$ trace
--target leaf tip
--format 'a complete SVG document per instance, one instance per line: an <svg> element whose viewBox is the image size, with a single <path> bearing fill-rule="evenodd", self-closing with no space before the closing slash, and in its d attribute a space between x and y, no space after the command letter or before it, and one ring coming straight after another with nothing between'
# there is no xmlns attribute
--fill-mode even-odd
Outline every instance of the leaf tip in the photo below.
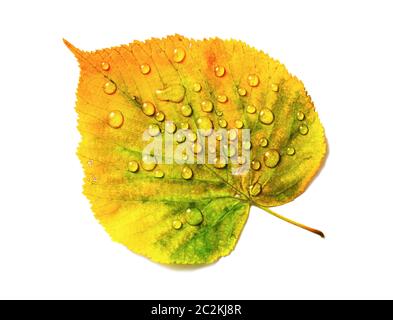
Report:
<svg viewBox="0 0 393 320"><path fill-rule="evenodd" d="M63 41L64 43L71 52L76 56L79 54L81 50L77 48L69 42L69 41L64 38L63 37Z"/></svg>

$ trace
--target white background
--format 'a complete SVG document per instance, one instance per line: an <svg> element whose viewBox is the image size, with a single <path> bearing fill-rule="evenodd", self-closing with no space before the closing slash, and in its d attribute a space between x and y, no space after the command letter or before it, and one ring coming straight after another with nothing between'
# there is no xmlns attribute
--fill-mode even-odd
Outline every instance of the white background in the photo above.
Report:
<svg viewBox="0 0 393 320"><path fill-rule="evenodd" d="M393 298L393 193L393 133L393 61L392 35L393 25L391 1L179 1L105 1L7 1L0 4L1 140L0 173L1 202L0 223L0 298L196 298L238 299L311 298ZM172 268L153 263L113 242L93 217L87 201L82 194L82 170L75 154L79 138L76 127L75 94L79 73L75 59L62 43L63 36L81 49L91 50L175 33L196 38L215 36L240 39L282 61L291 72L303 80L316 105L329 141L330 153L324 169L307 191L295 201L277 209L281 213L312 226L320 228L326 233L326 240L287 224L257 209L253 209L238 245L231 255L208 267L198 268Z"/></svg>

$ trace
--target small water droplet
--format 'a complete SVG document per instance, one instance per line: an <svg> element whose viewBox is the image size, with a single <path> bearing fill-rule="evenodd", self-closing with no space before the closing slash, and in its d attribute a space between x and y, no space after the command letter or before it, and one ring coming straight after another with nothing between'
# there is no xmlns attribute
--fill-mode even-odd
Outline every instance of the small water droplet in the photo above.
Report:
<svg viewBox="0 0 393 320"><path fill-rule="evenodd" d="M188 104L186 104L181 107L181 112L183 116L187 117L191 116L192 112L193 111L191 106Z"/></svg>
<svg viewBox="0 0 393 320"><path fill-rule="evenodd" d="M297 120L301 121L305 119L305 116L303 112L302 111L298 111L300 112L297 112Z"/></svg>
<svg viewBox="0 0 393 320"><path fill-rule="evenodd" d="M157 164L155 157L148 155L143 155L142 160L142 168L147 171L151 171L154 170Z"/></svg>
<svg viewBox="0 0 393 320"><path fill-rule="evenodd" d="M243 142L242 146L244 150L250 150L252 147L252 143L249 141L243 141Z"/></svg>
<svg viewBox="0 0 393 320"><path fill-rule="evenodd" d="M307 125L306 124L302 124L299 128L299 130L300 134L305 135L307 135L309 130Z"/></svg>
<svg viewBox="0 0 393 320"><path fill-rule="evenodd" d="M218 123L221 128L226 128L228 124L226 120L224 119L219 119Z"/></svg>
<svg viewBox="0 0 393 320"><path fill-rule="evenodd" d="M185 135L183 135L185 134L181 132L177 132L175 136L175 138L176 142L180 144L181 143L183 143L186 139Z"/></svg>
<svg viewBox="0 0 393 320"><path fill-rule="evenodd" d="M271 124L274 120L274 116L273 112L269 109L268 108L264 108L260 111L259 116L259 118L260 122L267 125Z"/></svg>
<svg viewBox="0 0 393 320"><path fill-rule="evenodd" d="M189 132L187 136L189 141L194 142L197 140L197 134L194 132Z"/></svg>
<svg viewBox="0 0 393 320"><path fill-rule="evenodd" d="M200 225L203 221L204 220L202 212L197 208L188 208L186 211L186 220L188 224L192 226L196 226Z"/></svg>
<svg viewBox="0 0 393 320"><path fill-rule="evenodd" d="M266 151L264 155L264 163L267 167L271 168L275 168L278 164L280 160L280 155L278 151L274 149L273 149Z"/></svg>
<svg viewBox="0 0 393 320"><path fill-rule="evenodd" d="M115 93L117 89L117 88L116 84L112 81L109 81L104 84L103 89L106 94L111 95Z"/></svg>
<svg viewBox="0 0 393 320"><path fill-rule="evenodd" d="M231 143L227 145L225 145L223 146L223 150L225 155L229 158L230 158L234 157L237 153L237 148L235 144Z"/></svg>
<svg viewBox="0 0 393 320"><path fill-rule="evenodd" d="M154 115L155 111L155 107L153 103L149 102L144 102L142 105L142 112L146 115L150 116Z"/></svg>
<svg viewBox="0 0 393 320"><path fill-rule="evenodd" d="M271 87L272 91L277 92L279 91L279 86L276 84L272 84Z"/></svg>
<svg viewBox="0 0 393 320"><path fill-rule="evenodd" d="M181 174L183 179L188 180L192 178L193 176L193 172L191 168L187 166L184 166L182 169L182 170Z"/></svg>
<svg viewBox="0 0 393 320"><path fill-rule="evenodd" d="M264 137L260 139L260 146L265 147L267 147L269 143L267 138L264 138Z"/></svg>
<svg viewBox="0 0 393 320"><path fill-rule="evenodd" d="M231 129L232 130L229 130L228 134L228 138L231 142L232 141L237 139L237 130L233 129Z"/></svg>
<svg viewBox="0 0 393 320"><path fill-rule="evenodd" d="M188 160L188 156L187 153L183 153L182 155L182 159L183 161L187 161Z"/></svg>
<svg viewBox="0 0 393 320"><path fill-rule="evenodd" d="M172 223L172 227L176 230L177 230L181 229L183 224L182 223L180 220L174 220Z"/></svg>
<svg viewBox="0 0 393 320"><path fill-rule="evenodd" d="M237 89L239 95L242 96L246 96L247 92L247 90L245 88L239 87L238 90Z"/></svg>
<svg viewBox="0 0 393 320"><path fill-rule="evenodd" d="M173 61L177 63L178 63L182 62L185 58L186 54L185 50L183 48L179 47L180 48L175 48L173 52Z"/></svg>
<svg viewBox="0 0 393 320"><path fill-rule="evenodd" d="M225 95L218 95L217 97L217 101L221 103L226 103L228 101L228 97Z"/></svg>
<svg viewBox="0 0 393 320"><path fill-rule="evenodd" d="M241 129L244 125L242 120L235 120L235 127L239 129Z"/></svg>
<svg viewBox="0 0 393 320"><path fill-rule="evenodd" d="M246 108L247 113L252 114L254 114L256 111L256 107L253 105L248 105Z"/></svg>
<svg viewBox="0 0 393 320"><path fill-rule="evenodd" d="M261 193L262 189L262 185L260 183L256 183L250 187L250 195L254 197L259 195Z"/></svg>
<svg viewBox="0 0 393 320"><path fill-rule="evenodd" d="M208 148L209 153L214 154L216 154L216 150L215 146L211 145L209 145Z"/></svg>
<svg viewBox="0 0 393 320"><path fill-rule="evenodd" d="M222 116L223 114L224 113L220 110L217 110L216 108L215 112L217 116Z"/></svg>
<svg viewBox="0 0 393 320"><path fill-rule="evenodd" d="M155 118L156 120L160 122L164 121L165 119L165 115L162 111L158 111L157 113L156 111Z"/></svg>
<svg viewBox="0 0 393 320"><path fill-rule="evenodd" d="M177 129L176 125L174 125L176 124L170 121L167 121L165 124L165 131L171 134L173 134Z"/></svg>
<svg viewBox="0 0 393 320"><path fill-rule="evenodd" d="M251 164L251 168L256 171L260 169L261 168L261 164L259 160L255 159L253 160L252 160Z"/></svg>
<svg viewBox="0 0 393 320"><path fill-rule="evenodd" d="M187 123L189 122L183 122L180 124L180 128L184 130L186 130L190 128L189 124Z"/></svg>
<svg viewBox="0 0 393 320"><path fill-rule="evenodd" d="M214 164L215 168L220 169L225 168L227 164L226 163L225 159L217 157L214 160Z"/></svg>
<svg viewBox="0 0 393 320"><path fill-rule="evenodd" d="M218 65L217 65L214 70L216 76L218 77L222 77L224 76L226 71L225 68L225 67Z"/></svg>
<svg viewBox="0 0 393 320"><path fill-rule="evenodd" d="M202 88L200 84L198 83L194 83L192 88L194 92L200 92Z"/></svg>
<svg viewBox="0 0 393 320"><path fill-rule="evenodd" d="M246 158L246 157L242 155L243 156L238 156L237 161L238 164L241 165L245 164L247 159Z"/></svg>
<svg viewBox="0 0 393 320"><path fill-rule="evenodd" d="M192 147L192 151L196 154L198 154L202 152L203 148L203 146L198 142L194 142L196 143L193 143L191 147Z"/></svg>
<svg viewBox="0 0 393 320"><path fill-rule="evenodd" d="M156 93L157 98L162 101L168 101L177 103L183 101L185 94L185 89L182 85L178 84L180 85L173 85L168 87L164 89L157 89L155 93Z"/></svg>
<svg viewBox="0 0 393 320"><path fill-rule="evenodd" d="M108 115L108 119L107 119L109 126L116 129L120 128L123 125L124 121L124 117L121 111L115 110L116 111L111 111Z"/></svg>
<svg viewBox="0 0 393 320"><path fill-rule="evenodd" d="M198 117L197 124L198 128L203 136L210 136L213 131L213 124L211 120L207 117L200 117L199 119Z"/></svg>
<svg viewBox="0 0 393 320"><path fill-rule="evenodd" d="M128 169L129 171L134 173L138 171L139 169L139 165L137 161L133 160L131 160L128 164Z"/></svg>
<svg viewBox="0 0 393 320"><path fill-rule="evenodd" d="M141 66L140 64L140 69L142 74L146 75L146 74L150 73L151 69L149 65L147 64L142 64Z"/></svg>
<svg viewBox="0 0 393 320"><path fill-rule="evenodd" d="M248 83L251 87L254 87L258 86L259 82L259 77L255 74L250 74L247 79Z"/></svg>
<svg viewBox="0 0 393 320"><path fill-rule="evenodd" d="M102 62L101 65L102 70L107 71L111 70L110 69L110 64L107 62Z"/></svg>
<svg viewBox="0 0 393 320"><path fill-rule="evenodd" d="M294 155L296 151L295 150L293 147L288 147L286 151L287 155L292 156Z"/></svg>
<svg viewBox="0 0 393 320"><path fill-rule="evenodd" d="M153 137L154 137L160 134L161 133L160 128L158 125L154 124L150 124L148 127L148 134Z"/></svg>
<svg viewBox="0 0 393 320"><path fill-rule="evenodd" d="M158 169L156 171L155 169L154 176L156 178L163 178L165 174L164 173L162 170Z"/></svg>
<svg viewBox="0 0 393 320"><path fill-rule="evenodd" d="M215 136L216 136L216 140L219 141L221 141L223 138L223 136L221 132L217 132Z"/></svg>
<svg viewBox="0 0 393 320"><path fill-rule="evenodd" d="M209 100L205 100L201 102L201 107L203 111L207 113L212 111L213 109L213 103Z"/></svg>

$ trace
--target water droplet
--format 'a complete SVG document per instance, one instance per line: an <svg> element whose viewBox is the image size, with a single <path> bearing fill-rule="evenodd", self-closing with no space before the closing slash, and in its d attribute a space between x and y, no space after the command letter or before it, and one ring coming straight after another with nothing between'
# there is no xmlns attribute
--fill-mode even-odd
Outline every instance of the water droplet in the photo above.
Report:
<svg viewBox="0 0 393 320"><path fill-rule="evenodd" d="M188 136L188 140L192 142L195 142L197 139L197 134L194 132L189 132L187 136Z"/></svg>
<svg viewBox="0 0 393 320"><path fill-rule="evenodd" d="M147 64L142 64L140 67L141 73L145 75L149 73L151 70L150 66Z"/></svg>
<svg viewBox="0 0 393 320"><path fill-rule="evenodd" d="M202 152L203 148L203 146L198 142L196 142L192 144L192 151L196 154L198 154Z"/></svg>
<svg viewBox="0 0 393 320"><path fill-rule="evenodd" d="M174 62L179 63L181 62L185 59L186 53L184 49L179 47L180 48L175 48L173 52L173 60Z"/></svg>
<svg viewBox="0 0 393 320"><path fill-rule="evenodd" d="M102 70L107 71L111 70L110 69L110 64L107 62L102 62L101 65Z"/></svg>
<svg viewBox="0 0 393 320"><path fill-rule="evenodd" d="M243 141L243 142L242 146L244 150L250 150L252 147L252 143L249 141Z"/></svg>
<svg viewBox="0 0 393 320"><path fill-rule="evenodd" d="M186 220L188 224L192 226L196 226L200 225L203 221L204 220L202 212L197 208L188 208L186 211Z"/></svg>
<svg viewBox="0 0 393 320"><path fill-rule="evenodd" d="M221 103L226 103L228 101L228 97L225 95L218 95L217 97L217 101Z"/></svg>
<svg viewBox="0 0 393 320"><path fill-rule="evenodd" d="M189 124L187 123L189 122L183 122L180 124L180 128L184 130L186 130L190 128Z"/></svg>
<svg viewBox="0 0 393 320"><path fill-rule="evenodd" d="M216 150L215 146L211 145L209 145L208 149L209 153L214 154L216 154Z"/></svg>
<svg viewBox="0 0 393 320"><path fill-rule="evenodd" d="M292 156L294 155L296 151L295 150L293 147L288 147L286 151L287 155Z"/></svg>
<svg viewBox="0 0 393 320"><path fill-rule="evenodd" d="M213 103L209 100L205 100L201 102L201 107L204 112L208 112L207 113L212 111L213 109Z"/></svg>
<svg viewBox="0 0 393 320"><path fill-rule="evenodd" d="M165 174L164 173L162 170L158 169L156 171L155 169L154 176L156 178L163 178Z"/></svg>
<svg viewBox="0 0 393 320"><path fill-rule="evenodd" d="M279 91L279 86L276 84L272 84L271 87L272 91L277 92Z"/></svg>
<svg viewBox="0 0 393 320"><path fill-rule="evenodd" d="M155 119L160 122L164 121L165 119L165 114L163 112L159 111L155 114Z"/></svg>
<svg viewBox="0 0 393 320"><path fill-rule="evenodd" d="M183 167L181 174L183 179L189 180L190 179L193 177L193 173L192 169L187 166Z"/></svg>
<svg viewBox="0 0 393 320"><path fill-rule="evenodd" d="M222 77L224 76L226 71L225 68L225 67L219 65L215 67L214 71L216 76L218 77Z"/></svg>
<svg viewBox="0 0 393 320"><path fill-rule="evenodd" d="M223 114L224 113L220 110L215 110L216 115L218 116L222 116Z"/></svg>
<svg viewBox="0 0 393 320"><path fill-rule="evenodd" d="M226 163L225 159L216 157L214 160L214 164L215 168L220 169L225 168L227 164Z"/></svg>
<svg viewBox="0 0 393 320"><path fill-rule="evenodd" d="M192 112L193 111L191 106L187 104L186 104L181 107L181 112L183 116L187 117L191 116Z"/></svg>
<svg viewBox="0 0 393 320"><path fill-rule="evenodd" d="M107 119L109 126L116 129L121 127L123 125L124 121L124 117L121 111L115 110L116 111L111 111L108 115L108 119Z"/></svg>
<svg viewBox="0 0 393 320"><path fill-rule="evenodd" d="M111 95L115 93L117 89L117 88L116 84L112 81L109 81L104 84L103 89L106 94Z"/></svg>
<svg viewBox="0 0 393 320"><path fill-rule="evenodd" d="M200 84L198 83L194 83L192 89L193 87L193 91L196 92L200 92L202 88Z"/></svg>
<svg viewBox="0 0 393 320"><path fill-rule="evenodd" d="M237 89L239 95L242 96L246 96L247 92L247 90L245 88L239 87L238 90Z"/></svg>
<svg viewBox="0 0 393 320"><path fill-rule="evenodd" d="M259 160L253 159L255 160L252 160L251 164L251 168L256 171L260 169L261 168L261 164Z"/></svg>
<svg viewBox="0 0 393 320"><path fill-rule="evenodd" d="M241 165L245 164L247 159L246 158L246 157L242 155L243 156L238 156L237 161L238 164Z"/></svg>
<svg viewBox="0 0 393 320"><path fill-rule="evenodd" d="M210 136L213 131L213 124L211 120L207 117L199 117L197 121L197 125L199 129L201 134L204 136Z"/></svg>
<svg viewBox="0 0 393 320"><path fill-rule="evenodd" d="M253 105L248 105L246 108L247 113L252 114L254 114L256 111L256 107Z"/></svg>
<svg viewBox="0 0 393 320"><path fill-rule="evenodd" d="M226 128L228 123L227 122L225 119L219 119L218 123L221 128Z"/></svg>
<svg viewBox="0 0 393 320"><path fill-rule="evenodd" d="M305 116L303 112L302 111L298 111L300 112L297 112L297 118L300 122L301 121L305 119Z"/></svg>
<svg viewBox="0 0 393 320"><path fill-rule="evenodd" d="M183 143L186 139L185 135L181 132L177 132L175 136L175 138L176 142L180 144L181 143Z"/></svg>
<svg viewBox="0 0 393 320"><path fill-rule="evenodd" d="M258 86L259 82L259 77L255 74L250 74L247 79L248 83L251 87L254 87Z"/></svg>
<svg viewBox="0 0 393 320"><path fill-rule="evenodd" d="M144 114L150 116L154 115L155 111L155 107L153 103L149 102L144 102L142 106L142 110Z"/></svg>
<svg viewBox="0 0 393 320"><path fill-rule="evenodd" d="M231 129L232 130L229 130L228 134L228 138L231 142L232 141L237 139L237 130L233 129Z"/></svg>
<svg viewBox="0 0 393 320"><path fill-rule="evenodd" d="M262 185L260 183L256 183L250 187L250 195L254 197L259 195L261 193L262 189Z"/></svg>
<svg viewBox="0 0 393 320"><path fill-rule="evenodd" d="M239 129L241 129L244 125L242 120L235 120L235 127Z"/></svg>
<svg viewBox="0 0 393 320"><path fill-rule="evenodd" d="M307 134L309 130L307 125L305 124L304 124L300 126L299 129L300 134L304 135L308 135Z"/></svg>
<svg viewBox="0 0 393 320"><path fill-rule="evenodd" d="M235 144L231 143L227 145L225 145L223 146L223 150L225 155L229 158L231 158L235 156L237 152L237 146Z"/></svg>
<svg viewBox="0 0 393 320"><path fill-rule="evenodd" d="M163 89L157 89L155 93L156 93L157 98L162 101L168 101L177 103L182 101L184 99L185 93L185 88L181 85L173 85Z"/></svg>
<svg viewBox="0 0 393 320"><path fill-rule="evenodd" d="M217 141L221 141L223 138L223 137L222 133L218 132L216 134L216 139Z"/></svg>
<svg viewBox="0 0 393 320"><path fill-rule="evenodd" d="M172 224L172 227L176 230L177 230L181 229L183 224L182 223L180 220L174 220Z"/></svg>
<svg viewBox="0 0 393 320"><path fill-rule="evenodd" d="M167 121L165 124L165 128L166 132L167 132L171 134L173 134L177 129L176 125L174 125L176 124L170 121Z"/></svg>
<svg viewBox="0 0 393 320"><path fill-rule="evenodd" d="M188 160L188 156L187 153L183 153L182 155L182 159L183 161L187 161Z"/></svg>
<svg viewBox="0 0 393 320"><path fill-rule="evenodd" d="M139 165L137 161L133 160L129 162L128 165L128 169L129 171L134 173L138 171L139 169Z"/></svg>
<svg viewBox="0 0 393 320"><path fill-rule="evenodd" d="M260 141L260 146L265 147L267 147L269 143L267 138L261 138Z"/></svg>
<svg viewBox="0 0 393 320"><path fill-rule="evenodd" d="M274 120L274 115L270 109L264 108L260 111L259 115L259 119L261 122L262 123L267 125L271 124Z"/></svg>
<svg viewBox="0 0 393 320"><path fill-rule="evenodd" d="M143 155L142 160L142 168L147 171L151 171L154 170L157 164L155 157L148 155Z"/></svg>
<svg viewBox="0 0 393 320"><path fill-rule="evenodd" d="M153 137L159 135L160 133L160 127L158 125L154 124L150 124L148 127L148 134Z"/></svg>
<svg viewBox="0 0 393 320"><path fill-rule="evenodd" d="M266 151L264 155L264 163L267 167L271 168L275 168L278 164L280 160L280 155L278 151L273 149Z"/></svg>

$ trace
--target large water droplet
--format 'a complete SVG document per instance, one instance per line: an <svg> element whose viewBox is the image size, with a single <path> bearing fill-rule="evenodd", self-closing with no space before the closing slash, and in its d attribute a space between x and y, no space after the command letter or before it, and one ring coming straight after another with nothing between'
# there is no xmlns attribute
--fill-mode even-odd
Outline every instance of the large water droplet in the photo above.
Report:
<svg viewBox="0 0 393 320"><path fill-rule="evenodd" d="M259 160L255 159L251 161L251 168L256 171L260 169L261 168L261 164Z"/></svg>
<svg viewBox="0 0 393 320"><path fill-rule="evenodd" d="M256 183L250 187L250 195L254 197L259 195L261 193L262 189L262 185L260 183Z"/></svg>
<svg viewBox="0 0 393 320"><path fill-rule="evenodd" d="M147 171L151 171L154 170L157 164L155 157L148 155L143 155L142 160L142 168Z"/></svg>
<svg viewBox="0 0 393 320"><path fill-rule="evenodd" d="M259 144L261 145L259 146L266 147L267 147L269 143L267 138L263 138L265 137L261 138Z"/></svg>
<svg viewBox="0 0 393 320"><path fill-rule="evenodd" d="M187 166L184 166L182 169L181 176L182 174L182 178L188 180L192 178L193 176L193 172L191 168Z"/></svg>
<svg viewBox="0 0 393 320"><path fill-rule="evenodd" d="M147 64L142 64L140 67L141 73L145 75L149 73L151 70L150 66Z"/></svg>
<svg viewBox="0 0 393 320"><path fill-rule="evenodd" d="M144 102L142 106L142 110L144 114L150 116L154 115L155 111L155 107L153 103L149 102Z"/></svg>
<svg viewBox="0 0 393 320"><path fill-rule="evenodd" d="M186 138L183 132L177 132L175 136L175 138L176 142L180 144L181 143L183 143L186 139Z"/></svg>
<svg viewBox="0 0 393 320"><path fill-rule="evenodd" d="M172 224L172 227L176 230L177 230L181 229L183 224L182 223L180 220L174 220Z"/></svg>
<svg viewBox="0 0 393 320"><path fill-rule="evenodd" d="M251 87L254 87L258 86L259 82L259 77L255 74L250 74L247 79L248 83Z"/></svg>
<svg viewBox="0 0 393 320"><path fill-rule="evenodd" d="M274 116L273 112L269 109L268 108L264 108L260 111L259 115L259 119L261 122L262 123L267 125L271 124L274 120Z"/></svg>
<svg viewBox="0 0 393 320"><path fill-rule="evenodd" d="M116 129L120 128L123 125L124 121L124 117L121 111L115 110L116 111L111 111L108 115L108 119L107 119L109 126Z"/></svg>
<svg viewBox="0 0 393 320"><path fill-rule="evenodd" d="M299 130L300 134L304 135L308 135L307 134L309 131L308 126L306 124L302 124L299 128Z"/></svg>
<svg viewBox="0 0 393 320"><path fill-rule="evenodd" d="M216 76L218 77L222 77L224 76L226 71L225 68L225 67L219 65L215 67L214 71Z"/></svg>
<svg viewBox="0 0 393 320"><path fill-rule="evenodd" d="M235 126L238 130L239 129L243 128L244 124L242 120L235 120Z"/></svg>
<svg viewBox="0 0 393 320"><path fill-rule="evenodd" d="M203 136L210 136L213 131L213 124L211 120L207 117L200 117L199 119L198 117L197 124L198 128Z"/></svg>
<svg viewBox="0 0 393 320"><path fill-rule="evenodd" d="M297 118L300 122L301 121L305 119L305 116L303 112L302 111L298 111L300 112L297 112Z"/></svg>
<svg viewBox="0 0 393 320"><path fill-rule="evenodd" d="M288 147L286 150L287 155L292 156L294 155L296 151L295 150L293 147Z"/></svg>
<svg viewBox="0 0 393 320"><path fill-rule="evenodd" d="M162 111L158 111L155 115L155 119L160 122L164 121L165 119L165 115Z"/></svg>
<svg viewBox="0 0 393 320"><path fill-rule="evenodd" d="M179 47L180 48L175 48L173 52L173 61L177 63L178 63L182 62L185 58L186 54L185 50L183 48Z"/></svg>
<svg viewBox="0 0 393 320"><path fill-rule="evenodd" d="M221 128L226 128L228 124L226 120L224 119L219 119L218 123Z"/></svg>
<svg viewBox="0 0 393 320"><path fill-rule="evenodd" d="M139 165L137 161L133 160L131 160L128 164L128 169L129 171L134 173L138 171L139 169Z"/></svg>
<svg viewBox="0 0 393 320"><path fill-rule="evenodd" d="M253 105L248 105L246 108L247 113L252 114L254 114L256 111L256 107Z"/></svg>
<svg viewBox="0 0 393 320"><path fill-rule="evenodd" d="M188 224L192 226L196 226L200 225L203 221L203 215L201 211L197 208L188 208L186 211L186 220Z"/></svg>
<svg viewBox="0 0 393 320"><path fill-rule="evenodd" d="M228 97L225 95L218 95L217 97L217 101L221 103L226 103L228 101Z"/></svg>
<svg viewBox="0 0 393 320"><path fill-rule="evenodd" d="M193 91L196 92L200 92L202 88L200 84L198 83L194 83L192 89L193 87Z"/></svg>
<svg viewBox="0 0 393 320"><path fill-rule="evenodd" d="M163 178L165 174L164 173L162 170L158 169L156 171L155 169L154 176L156 178Z"/></svg>
<svg viewBox="0 0 393 320"><path fill-rule="evenodd" d="M203 111L207 113L212 111L213 109L213 103L209 100L205 100L201 102L201 107Z"/></svg>
<svg viewBox="0 0 393 320"><path fill-rule="evenodd" d="M247 92L247 90L245 88L241 87L239 87L238 90L237 89L239 95L242 96L246 96Z"/></svg>
<svg viewBox="0 0 393 320"><path fill-rule="evenodd" d="M252 143L249 141L243 141L242 146L244 150L250 150L252 147Z"/></svg>
<svg viewBox="0 0 393 320"><path fill-rule="evenodd" d="M193 111L191 106L187 104L186 104L181 107L181 112L183 116L187 117L191 116L192 112Z"/></svg>
<svg viewBox="0 0 393 320"><path fill-rule="evenodd" d="M150 124L148 128L148 134L153 137L159 135L160 133L160 127L158 125L154 124Z"/></svg>
<svg viewBox="0 0 393 320"><path fill-rule="evenodd" d="M173 85L164 89L160 89L156 90L156 95L158 99L162 101L166 101L175 102L175 103L180 102L184 99L185 93L185 88L181 85Z"/></svg>
<svg viewBox="0 0 393 320"><path fill-rule="evenodd" d="M102 70L107 71L111 70L110 69L110 64L107 62L102 62L101 65Z"/></svg>
<svg viewBox="0 0 393 320"><path fill-rule="evenodd" d="M111 95L115 93L117 89L117 88L116 84L112 81L109 81L104 84L103 89L106 94Z"/></svg>
<svg viewBox="0 0 393 320"><path fill-rule="evenodd" d="M272 91L274 92L278 92L279 90L279 86L277 84L273 83L271 86Z"/></svg>
<svg viewBox="0 0 393 320"><path fill-rule="evenodd" d="M167 132L171 134L173 134L177 129L176 125L174 125L176 124L170 121L167 121L165 124L165 128L166 132Z"/></svg>
<svg viewBox="0 0 393 320"><path fill-rule="evenodd" d="M280 160L280 155L278 151L274 149L273 149L266 151L264 155L264 163L267 167L271 168L275 168L278 164Z"/></svg>

